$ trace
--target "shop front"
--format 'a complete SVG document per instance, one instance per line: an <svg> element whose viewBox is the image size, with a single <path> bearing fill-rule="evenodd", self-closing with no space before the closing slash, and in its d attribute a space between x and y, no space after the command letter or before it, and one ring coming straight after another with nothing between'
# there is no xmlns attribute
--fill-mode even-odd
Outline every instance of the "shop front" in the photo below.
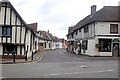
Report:
<svg viewBox="0 0 120 80"><path fill-rule="evenodd" d="M119 44L120 46L120 41L116 38L114 39L98 39L100 47L99 45L99 54L105 56L103 55L108 56L120 56L119 47L120 47Z"/></svg>

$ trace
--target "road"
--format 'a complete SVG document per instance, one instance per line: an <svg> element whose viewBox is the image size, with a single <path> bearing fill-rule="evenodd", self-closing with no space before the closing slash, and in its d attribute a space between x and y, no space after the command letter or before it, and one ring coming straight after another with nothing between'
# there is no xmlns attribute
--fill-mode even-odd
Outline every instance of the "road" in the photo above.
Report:
<svg viewBox="0 0 120 80"><path fill-rule="evenodd" d="M67 52L64 50L54 50L52 51L45 51L43 57L42 55L41 60L33 63L11 64L6 64L2 65L2 77L9 78L118 78L118 60L107 60L97 59L86 56L80 56Z"/></svg>

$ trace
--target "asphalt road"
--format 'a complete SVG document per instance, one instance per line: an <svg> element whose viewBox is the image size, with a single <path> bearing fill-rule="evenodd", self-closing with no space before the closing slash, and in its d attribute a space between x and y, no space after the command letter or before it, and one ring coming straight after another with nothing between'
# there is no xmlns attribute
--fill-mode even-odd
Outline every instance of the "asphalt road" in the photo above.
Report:
<svg viewBox="0 0 120 80"><path fill-rule="evenodd" d="M44 55L42 56L40 61L34 63L20 64L6 64L2 65L2 77L7 78L118 78L118 60L109 60L97 59L86 56L78 56L74 54L69 53L64 50L54 50L52 51L48 51L44 52Z"/></svg>

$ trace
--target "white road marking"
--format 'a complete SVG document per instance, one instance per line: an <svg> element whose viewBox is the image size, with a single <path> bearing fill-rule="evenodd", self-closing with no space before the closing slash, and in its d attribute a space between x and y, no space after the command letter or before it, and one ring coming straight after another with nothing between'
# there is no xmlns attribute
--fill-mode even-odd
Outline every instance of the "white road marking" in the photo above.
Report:
<svg viewBox="0 0 120 80"><path fill-rule="evenodd" d="M113 72L115 70L103 70L101 71L97 71L85 72L77 72L65 73L57 74L59 73L55 74L49 74L46 76L53 76L66 75L70 75L74 74L87 73L98 73L109 72Z"/></svg>
<svg viewBox="0 0 120 80"><path fill-rule="evenodd" d="M73 58L76 60L85 60L85 59Z"/></svg>
<svg viewBox="0 0 120 80"><path fill-rule="evenodd" d="M1 79L7 78L5 77L1 77Z"/></svg>

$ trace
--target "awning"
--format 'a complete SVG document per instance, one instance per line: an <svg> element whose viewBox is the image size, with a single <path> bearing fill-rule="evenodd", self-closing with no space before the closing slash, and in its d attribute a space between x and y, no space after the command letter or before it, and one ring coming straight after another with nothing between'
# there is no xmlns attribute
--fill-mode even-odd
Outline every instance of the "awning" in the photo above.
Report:
<svg viewBox="0 0 120 80"><path fill-rule="evenodd" d="M115 39L114 38L112 42L120 42L120 40L116 38Z"/></svg>

